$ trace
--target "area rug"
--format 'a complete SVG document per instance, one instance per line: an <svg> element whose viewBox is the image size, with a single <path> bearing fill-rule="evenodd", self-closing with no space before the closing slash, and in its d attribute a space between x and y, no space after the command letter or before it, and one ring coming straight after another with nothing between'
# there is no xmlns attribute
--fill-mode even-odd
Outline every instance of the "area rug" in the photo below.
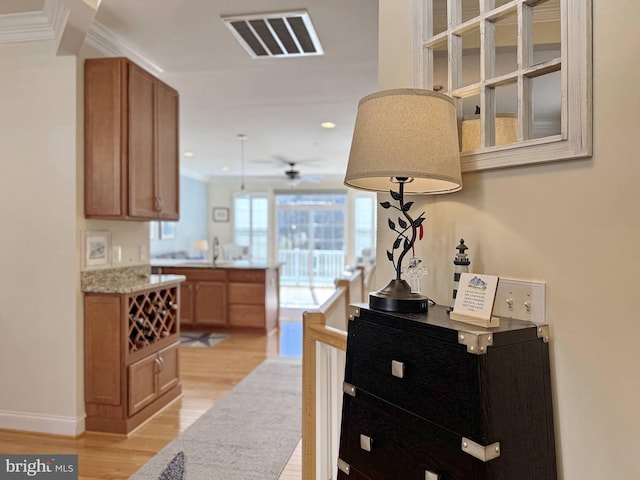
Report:
<svg viewBox="0 0 640 480"><path fill-rule="evenodd" d="M271 358L266 360L255 369L230 392L186 430L169 444L131 477L136 480L163 479L210 480L277 480L301 437L301 360L290 358Z"/></svg>
<svg viewBox="0 0 640 480"><path fill-rule="evenodd" d="M229 335L218 333L187 332L180 332L180 346L193 347L208 348L213 346L225 339Z"/></svg>

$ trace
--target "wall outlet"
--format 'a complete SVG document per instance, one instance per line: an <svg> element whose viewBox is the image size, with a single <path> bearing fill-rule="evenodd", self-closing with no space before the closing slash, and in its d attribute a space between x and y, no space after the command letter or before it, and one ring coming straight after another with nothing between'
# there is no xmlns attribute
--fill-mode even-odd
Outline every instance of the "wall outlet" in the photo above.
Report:
<svg viewBox="0 0 640 480"><path fill-rule="evenodd" d="M493 311L493 315L513 318L530 321L537 323L546 323L546 315L545 282L520 280L504 278L499 279Z"/></svg>
<svg viewBox="0 0 640 480"><path fill-rule="evenodd" d="M114 264L118 264L122 262L122 250L121 246L115 246L113 247L112 256L112 260Z"/></svg>
<svg viewBox="0 0 640 480"><path fill-rule="evenodd" d="M147 248L143 245L139 245L139 260L142 261L146 261L147 259Z"/></svg>

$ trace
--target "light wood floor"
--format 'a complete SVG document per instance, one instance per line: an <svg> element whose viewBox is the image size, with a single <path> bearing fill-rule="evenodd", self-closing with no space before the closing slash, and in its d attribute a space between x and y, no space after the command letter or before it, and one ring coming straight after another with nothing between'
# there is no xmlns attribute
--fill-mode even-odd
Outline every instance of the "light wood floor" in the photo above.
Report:
<svg viewBox="0 0 640 480"><path fill-rule="evenodd" d="M278 356L278 333L269 336L254 334L234 334L212 348L180 348L180 366L183 388L183 397L167 407L155 417L128 436L93 433L87 432L77 438L8 431L0 431L0 451L4 454L79 454L79 480L112 480L127 479L176 436L189 426L229 391L268 356ZM301 448L299 444L279 480L301 480Z"/></svg>

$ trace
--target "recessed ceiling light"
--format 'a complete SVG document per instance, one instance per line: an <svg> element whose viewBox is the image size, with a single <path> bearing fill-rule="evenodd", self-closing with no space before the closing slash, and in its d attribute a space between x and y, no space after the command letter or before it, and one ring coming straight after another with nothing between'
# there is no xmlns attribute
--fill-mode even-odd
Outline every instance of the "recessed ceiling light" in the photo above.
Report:
<svg viewBox="0 0 640 480"><path fill-rule="evenodd" d="M194 153L189 151L188 152L184 152L183 156L184 155L186 157L193 157L194 155Z"/></svg>
<svg viewBox="0 0 640 480"><path fill-rule="evenodd" d="M329 129L335 128L336 126L336 124L332 122L325 122L321 123L322 128Z"/></svg>
<svg viewBox="0 0 640 480"><path fill-rule="evenodd" d="M222 171L227 172L231 170L230 167L226 166L225 166L221 168Z"/></svg>

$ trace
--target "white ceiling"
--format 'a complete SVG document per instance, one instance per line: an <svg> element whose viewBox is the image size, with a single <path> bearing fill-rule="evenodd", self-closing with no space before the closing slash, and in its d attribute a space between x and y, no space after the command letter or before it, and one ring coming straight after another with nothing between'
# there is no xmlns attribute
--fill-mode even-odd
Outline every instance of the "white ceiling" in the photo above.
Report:
<svg viewBox="0 0 640 480"><path fill-rule="evenodd" d="M255 0L102 0L94 21L104 27L125 45L161 70L153 72L180 92L180 149L194 153L193 158L181 157L181 165L187 170L208 176L237 176L240 172L241 145L237 134L247 134L244 146L245 171L247 176L284 178L285 161L297 162L296 168L304 175L333 175L341 180L345 172L358 100L377 89L378 2L374 0L325 0L309 2L298 0L273 0L267 3ZM221 16L262 12L274 12L307 9L325 52L323 56L252 59L236 40L221 20ZM326 130L319 125L326 120L336 123L336 129Z"/></svg>
<svg viewBox="0 0 640 480"><path fill-rule="evenodd" d="M181 167L185 173L214 178L239 177L241 172L241 144L238 134L248 135L244 145L244 169L247 178L284 180L288 162L295 162L302 176L322 176L326 180L342 180L345 172L358 102L364 96L377 90L378 4L377 0L271 0L267 2L254 0L39 0L0 0L0 33L8 32L10 42L20 14L26 19L24 31L30 31L33 14L44 13L53 24L57 7L77 9L85 14L69 18L79 23L89 15L95 14L85 41L86 46L99 50L101 56L125 55L158 76L180 92L180 133ZM320 56L252 59L223 23L220 16L307 10L325 53ZM320 124L327 121L337 124L332 130L323 129ZM53 38L53 34L46 30L39 39ZM181 154L193 151L191 159Z"/></svg>

